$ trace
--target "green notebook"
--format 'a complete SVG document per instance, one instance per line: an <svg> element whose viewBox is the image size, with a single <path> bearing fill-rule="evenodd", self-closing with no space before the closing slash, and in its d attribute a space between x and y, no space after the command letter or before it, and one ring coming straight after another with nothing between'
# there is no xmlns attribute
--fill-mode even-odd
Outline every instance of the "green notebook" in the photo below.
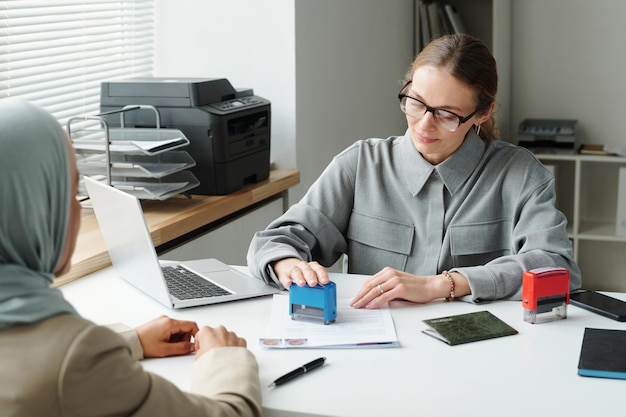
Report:
<svg viewBox="0 0 626 417"><path fill-rule="evenodd" d="M516 330L500 319L488 311L480 311L469 313L430 319L422 321L430 327L422 332L443 341L450 345L455 345L489 339L518 334Z"/></svg>

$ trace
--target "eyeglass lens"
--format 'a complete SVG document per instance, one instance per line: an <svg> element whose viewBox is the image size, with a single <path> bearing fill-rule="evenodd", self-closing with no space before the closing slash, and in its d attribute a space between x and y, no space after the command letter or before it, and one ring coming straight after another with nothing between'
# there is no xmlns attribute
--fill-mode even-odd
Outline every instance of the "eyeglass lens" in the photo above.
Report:
<svg viewBox="0 0 626 417"><path fill-rule="evenodd" d="M442 128L451 132L456 130L460 123L459 116L453 113L440 109L432 109L430 110L434 117L435 122ZM425 104L418 100L411 97L404 96L401 100L401 108L407 115L416 119L422 118L429 110Z"/></svg>

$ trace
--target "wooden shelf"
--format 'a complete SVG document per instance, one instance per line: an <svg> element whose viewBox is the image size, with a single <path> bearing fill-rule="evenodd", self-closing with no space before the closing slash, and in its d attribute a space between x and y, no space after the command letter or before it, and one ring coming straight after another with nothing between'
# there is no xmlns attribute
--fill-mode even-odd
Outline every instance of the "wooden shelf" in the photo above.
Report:
<svg viewBox="0 0 626 417"><path fill-rule="evenodd" d="M159 246L220 220L230 215L246 209L266 200L279 195L300 182L300 174L298 170L272 170L268 179L257 183L245 185L242 189L224 196L215 196L193 195L191 199L181 195L162 201L150 200L141 201L150 233L155 246ZM70 272L56 279L53 286L62 285L109 266L111 263L93 211L88 208L83 208L81 216L81 225Z"/></svg>

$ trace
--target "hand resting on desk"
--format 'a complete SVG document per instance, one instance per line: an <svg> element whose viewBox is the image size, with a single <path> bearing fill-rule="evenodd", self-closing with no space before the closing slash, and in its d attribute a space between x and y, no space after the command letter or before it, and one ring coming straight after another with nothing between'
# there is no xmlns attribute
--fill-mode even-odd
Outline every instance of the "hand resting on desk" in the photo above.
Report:
<svg viewBox="0 0 626 417"><path fill-rule="evenodd" d="M163 357L189 354L195 351L195 346L191 338L195 336L199 329L196 322L176 320L167 316L163 315L152 320L140 326L135 329L137 333L144 352L144 357L149 358Z"/></svg>
<svg viewBox="0 0 626 417"><path fill-rule="evenodd" d="M214 328L208 326L198 327L197 322L178 320L163 315L137 327L136 331L143 349L144 357L150 358L184 355L195 352L197 358L212 348L219 347L235 346L246 347L246 341L221 326Z"/></svg>
<svg viewBox="0 0 626 417"><path fill-rule="evenodd" d="M238 336L232 331L228 331L225 327L220 325L221 326L215 327L203 326L198 332L195 337L196 358L198 358L210 349L218 347L226 347L230 346L235 347L246 347L247 345L246 340Z"/></svg>

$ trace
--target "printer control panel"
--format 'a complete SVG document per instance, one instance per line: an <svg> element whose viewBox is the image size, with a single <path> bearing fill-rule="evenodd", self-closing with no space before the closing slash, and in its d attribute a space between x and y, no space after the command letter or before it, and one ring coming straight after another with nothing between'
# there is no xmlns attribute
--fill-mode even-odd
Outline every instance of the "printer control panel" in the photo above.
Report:
<svg viewBox="0 0 626 417"><path fill-rule="evenodd" d="M265 102L260 98L252 96L248 97L244 97L230 100L217 103L210 104L210 106L222 111L230 111L249 106L262 104Z"/></svg>

